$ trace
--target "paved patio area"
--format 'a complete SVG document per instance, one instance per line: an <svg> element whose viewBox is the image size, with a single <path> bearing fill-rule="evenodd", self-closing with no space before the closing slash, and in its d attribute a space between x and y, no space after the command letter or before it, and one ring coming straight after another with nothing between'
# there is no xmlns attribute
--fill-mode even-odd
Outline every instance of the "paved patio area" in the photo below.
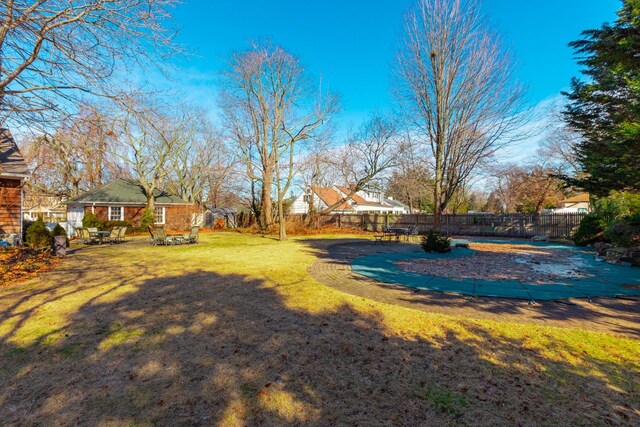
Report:
<svg viewBox="0 0 640 427"><path fill-rule="evenodd" d="M411 252L417 249L417 244L397 243L388 243L384 245L374 245L371 241L359 239L347 239L339 242L323 240L310 240L306 243L320 258L309 269L309 273L318 281L341 291L377 301L409 307L425 311L453 314L475 318L529 322L562 327L572 327L610 332L635 337L640 336L640 320L637 315L640 310L640 297L630 296L616 298L594 297L589 300L585 298L569 298L559 301L542 301L531 304L526 300L499 298L465 296L458 294L415 289L374 280L354 272L351 263L358 258L389 253L394 254Z"/></svg>

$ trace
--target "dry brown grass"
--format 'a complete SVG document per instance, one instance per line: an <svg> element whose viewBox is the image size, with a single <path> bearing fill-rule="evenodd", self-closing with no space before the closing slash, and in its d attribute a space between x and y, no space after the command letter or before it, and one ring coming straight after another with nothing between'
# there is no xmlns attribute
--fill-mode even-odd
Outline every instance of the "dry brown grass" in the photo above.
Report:
<svg viewBox="0 0 640 427"><path fill-rule="evenodd" d="M117 246L82 248L57 269L30 283L0 290L0 421L9 425L63 424L108 425L406 425L637 425L639 420L638 341L613 335L524 324L475 320L416 311L343 294L314 282L305 271L320 254L295 241L280 243L271 239L237 234L216 233L205 235L201 244L188 247L149 247L140 240Z"/></svg>

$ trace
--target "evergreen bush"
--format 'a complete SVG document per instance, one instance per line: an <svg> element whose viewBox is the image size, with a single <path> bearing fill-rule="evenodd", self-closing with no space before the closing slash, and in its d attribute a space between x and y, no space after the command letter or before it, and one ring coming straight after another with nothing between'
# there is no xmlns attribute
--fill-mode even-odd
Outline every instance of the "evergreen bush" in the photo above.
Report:
<svg viewBox="0 0 640 427"><path fill-rule="evenodd" d="M432 252L445 253L451 251L451 239L443 235L436 231L431 230L421 237L421 245L424 251L428 252Z"/></svg>
<svg viewBox="0 0 640 427"><path fill-rule="evenodd" d="M26 232L26 237L25 241L29 247L36 249L52 248L52 235L46 228L45 222L40 218L33 223L29 226Z"/></svg>
<svg viewBox="0 0 640 427"><path fill-rule="evenodd" d="M640 213L628 215L614 221L608 226L604 232L605 237L610 240L614 246L629 247L640 246Z"/></svg>
<svg viewBox="0 0 640 427"><path fill-rule="evenodd" d="M155 217L152 211L148 209L144 209L142 213L142 215L140 223L140 228L144 229L146 231L147 227L151 226L152 227L154 225L155 221Z"/></svg>
<svg viewBox="0 0 640 427"><path fill-rule="evenodd" d="M99 228L103 228L103 222L98 219L95 215L94 213L89 212L84 215L82 222L83 228L94 227Z"/></svg>
<svg viewBox="0 0 640 427"><path fill-rule="evenodd" d="M583 218L574 236L574 241L577 246L585 246L600 241L606 241L607 239L604 234L606 223L602 216L597 213L590 213Z"/></svg>

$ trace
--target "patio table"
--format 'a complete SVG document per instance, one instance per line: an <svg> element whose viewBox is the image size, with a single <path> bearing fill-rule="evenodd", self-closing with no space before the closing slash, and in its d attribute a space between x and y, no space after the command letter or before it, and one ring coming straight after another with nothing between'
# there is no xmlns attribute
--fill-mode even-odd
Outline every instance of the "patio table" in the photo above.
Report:
<svg viewBox="0 0 640 427"><path fill-rule="evenodd" d="M99 239L100 240L100 244L104 243L104 239L109 236L111 232L109 231L99 231L95 233Z"/></svg>
<svg viewBox="0 0 640 427"><path fill-rule="evenodd" d="M174 243L182 244L184 240L184 236L181 234L167 234L167 238Z"/></svg>

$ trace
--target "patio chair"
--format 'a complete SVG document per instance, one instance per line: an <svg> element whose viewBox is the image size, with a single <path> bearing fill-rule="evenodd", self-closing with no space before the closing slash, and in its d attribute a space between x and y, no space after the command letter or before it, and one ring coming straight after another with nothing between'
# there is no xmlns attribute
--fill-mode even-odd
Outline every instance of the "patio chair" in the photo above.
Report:
<svg viewBox="0 0 640 427"><path fill-rule="evenodd" d="M411 237L415 237L419 236L418 227L414 225L413 225L408 228L407 234L406 237L408 242Z"/></svg>
<svg viewBox="0 0 640 427"><path fill-rule="evenodd" d="M86 228L81 229L81 242L85 244L90 244L95 243L99 240Z"/></svg>
<svg viewBox="0 0 640 427"><path fill-rule="evenodd" d="M374 233L373 238L374 236L374 245L377 245L375 244L380 243L382 246L385 236L385 234L383 233Z"/></svg>
<svg viewBox="0 0 640 427"><path fill-rule="evenodd" d="M127 226L122 226L121 228L120 226L118 237L118 242L125 242L126 240L125 238L126 232L128 228Z"/></svg>
<svg viewBox="0 0 640 427"><path fill-rule="evenodd" d="M176 239L168 237L164 229L159 227L157 227L152 230L151 227L148 227L148 230L151 236L150 244L155 246L158 245L173 245L181 242L176 241Z"/></svg>
<svg viewBox="0 0 640 427"><path fill-rule="evenodd" d="M107 236L107 241L110 243L117 243L118 241L118 239L120 227L113 227L108 237Z"/></svg>
<svg viewBox="0 0 640 427"><path fill-rule="evenodd" d="M194 244L198 243L199 233L199 226L193 226L189 235L184 237L185 242L189 244Z"/></svg>

